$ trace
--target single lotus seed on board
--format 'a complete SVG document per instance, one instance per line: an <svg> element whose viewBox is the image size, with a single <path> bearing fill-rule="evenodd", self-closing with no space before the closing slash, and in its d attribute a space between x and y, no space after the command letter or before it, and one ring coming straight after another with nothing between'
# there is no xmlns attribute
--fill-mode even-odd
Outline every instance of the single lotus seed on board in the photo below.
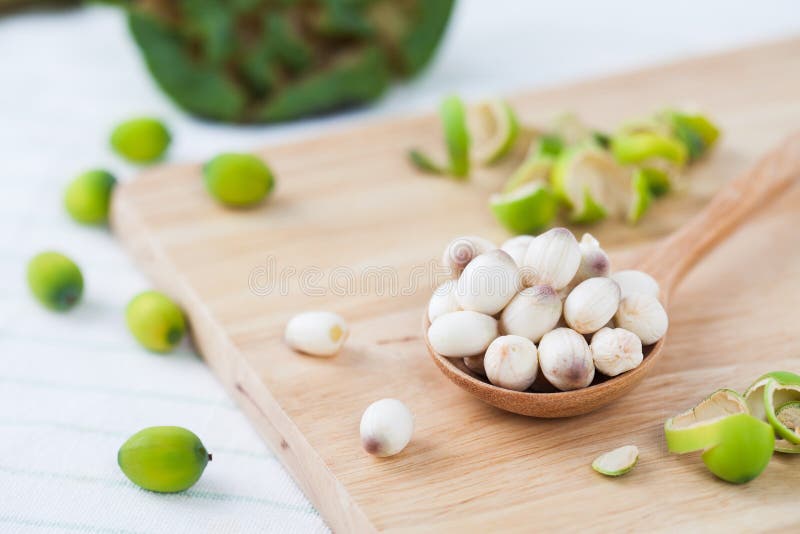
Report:
<svg viewBox="0 0 800 534"><path fill-rule="evenodd" d="M296 351L315 356L327 357L333 356L339 352L348 337L349 331L348 325L342 317L336 313L325 311L311 311L298 314L291 318L285 329L285 341L289 347Z"/></svg>
<svg viewBox="0 0 800 534"><path fill-rule="evenodd" d="M634 293L643 293L658 298L660 293L660 288L658 282L648 274L642 271L636 270L623 270L612 274L610 278L617 282L621 291L621 297L623 298Z"/></svg>
<svg viewBox="0 0 800 534"><path fill-rule="evenodd" d="M446 313L457 311L460 309L457 299L455 298L456 282L453 280L448 280L437 287L430 299L428 307L428 316L430 323L434 322L437 318Z"/></svg>
<svg viewBox="0 0 800 534"><path fill-rule="evenodd" d="M453 278L458 278L466 266L477 256L484 253L497 248L496 245L487 239L476 236L463 236L452 239L445 248L442 257L442 265L448 269Z"/></svg>
<svg viewBox="0 0 800 534"><path fill-rule="evenodd" d="M457 282L456 299L462 309L480 312L489 315L493 315L501 311L516 294L520 288L520 282L518 268L511 257L499 248L480 255L473 259L465 268Z"/></svg>
<svg viewBox="0 0 800 534"><path fill-rule="evenodd" d="M66 311L78 303L82 296L84 285L83 277L79 268L71 259L64 255L53 251L47 251L37 255L29 261L27 269L27 279L30 290L38 301L46 307L55 311Z"/></svg>
<svg viewBox="0 0 800 534"><path fill-rule="evenodd" d="M445 357L455 358L479 355L483 353L489 345L498 335L497 321L492 316L473 311L458 311L445 314L436 319L428 329L428 341L435 352Z"/></svg>
<svg viewBox="0 0 800 534"><path fill-rule="evenodd" d="M226 206L243 208L253 206L260 203L274 189L275 181L274 176L269 167L257 156L250 154L227 153L218 155L206 163L203 168L204 182L207 190L217 201Z"/></svg>
<svg viewBox="0 0 800 534"><path fill-rule="evenodd" d="M552 287L545 285L538 285L524 289L513 298L502 312L499 320L500 328L503 333L523 336L534 342L538 342L542 336L556 327L562 314L562 302L558 295Z"/></svg>
<svg viewBox="0 0 800 534"><path fill-rule="evenodd" d="M134 163L150 163L161 159L168 147L171 141L170 133L162 122L157 119L148 117L129 119L115 127L111 135L111 146L119 155Z"/></svg>
<svg viewBox="0 0 800 534"><path fill-rule="evenodd" d="M607 376L613 377L638 367L643 359L642 342L635 334L622 328L602 328L593 335L590 346L595 366L598 371Z"/></svg>
<svg viewBox="0 0 800 534"><path fill-rule="evenodd" d="M568 328L558 328L544 335L538 346L539 364L542 373L553 386L562 391L568 391L583 388L589 386L594 378L595 368L589 346L582 335Z"/></svg>
<svg viewBox="0 0 800 534"><path fill-rule="evenodd" d="M587 279L595 277L605 277L609 275L611 268L610 260L607 254L600 246L599 242L590 233L585 233L582 238L579 244L579 248L581 253L581 261L577 272L570 284L576 285Z"/></svg>
<svg viewBox="0 0 800 534"><path fill-rule="evenodd" d="M520 235L509 239L502 244L500 248L511 256L519 268L520 267L524 266L524 259L531 242L534 238L534 236L526 235Z"/></svg>
<svg viewBox="0 0 800 534"><path fill-rule="evenodd" d="M126 320L129 330L141 345L147 349L155 352L164 353L173 350L183 338L186 328L184 315L180 307L169 297L157 291L145 291L131 300L126 309Z"/></svg>
<svg viewBox="0 0 800 534"><path fill-rule="evenodd" d="M74 221L85 224L103 224L107 222L112 191L116 184L116 179L107 171L98 169L85 172L75 178L65 190L64 203L66 210Z"/></svg>
<svg viewBox="0 0 800 534"><path fill-rule="evenodd" d="M614 316L619 306L620 300L620 289L616 282L609 278L602 277L588 278L576 286L569 295L564 302L564 317L569 327L581 334L590 334L604 327Z"/></svg>
<svg viewBox="0 0 800 534"><path fill-rule="evenodd" d="M413 433L414 424L412 412L398 399L386 398L372 403L363 413L360 424L360 435L362 445L365 451L374 456L385 457L394 455L402 451L410 441Z"/></svg>
<svg viewBox="0 0 800 534"><path fill-rule="evenodd" d="M207 451L200 439L189 430L174 426L147 427L133 435L120 447L117 457L118 465L129 480L144 489L156 492L171 493L183 491L191 487L198 481L212 457Z"/></svg>
<svg viewBox="0 0 800 534"><path fill-rule="evenodd" d="M574 277L579 267L581 260L581 251L574 236L567 228L554 228L534 238L525 255L524 277L528 285L550 285L556 290L564 289Z"/></svg>
<svg viewBox="0 0 800 534"><path fill-rule="evenodd" d="M619 307L614 318L616 325L632 332L638 336L644 345L651 345L661 339L666 333L668 326L668 317L665 310L656 297L643 293L635 293L627 296L620 301Z"/></svg>
<svg viewBox="0 0 800 534"><path fill-rule="evenodd" d="M482 376L486 376L486 371L484 365L484 355L477 355L463 358L464 365L470 370L475 373Z"/></svg>
<svg viewBox="0 0 800 534"><path fill-rule="evenodd" d="M494 385L517 391L523 391L529 388L535 380L538 372L538 355L536 345L527 338L514 335L507 335L496 338L489 346L484 357L484 366L488 380Z"/></svg>

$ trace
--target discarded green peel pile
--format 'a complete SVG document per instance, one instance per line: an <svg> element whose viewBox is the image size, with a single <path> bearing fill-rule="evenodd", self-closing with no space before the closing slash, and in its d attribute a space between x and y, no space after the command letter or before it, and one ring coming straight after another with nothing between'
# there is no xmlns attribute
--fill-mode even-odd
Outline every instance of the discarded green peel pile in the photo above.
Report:
<svg viewBox="0 0 800 534"><path fill-rule="evenodd" d="M800 377L792 372L771 372L756 380L743 396L732 390L722 389L715 392L695 407L668 420L665 424L665 436L669 450L677 454L703 450L702 458L708 469L721 479L734 483L745 483L757 477L766 468L774 451L790 453L800 453Z"/></svg>
<svg viewBox="0 0 800 534"><path fill-rule="evenodd" d="M688 165L702 157L716 142L720 132L706 116L673 110L662 111L645 119L623 124L612 133L606 133L590 128L573 115L564 115L547 128L524 125L508 102L494 99L467 109L458 96L452 95L444 99L440 107L441 124L448 161L439 163L418 147L408 152L411 163L422 172L453 177L460 180L467 180L474 163L490 166L522 152L517 147L530 147L507 180L501 192L490 197L490 206L499 223L514 234L537 233L551 226L561 210L569 222L583 224L594 223L609 218L618 218L635 225L648 210L654 200L675 189Z"/></svg>
<svg viewBox="0 0 800 534"><path fill-rule="evenodd" d="M143 1L128 2L130 29L151 72L162 89L181 107L194 114L218 120L238 122L272 122L321 113L371 100L382 94L393 77L410 77L422 69L432 56L447 25L454 0L363 0L352 2L333 0L262 2L255 0L222 1L218 0Z"/></svg>

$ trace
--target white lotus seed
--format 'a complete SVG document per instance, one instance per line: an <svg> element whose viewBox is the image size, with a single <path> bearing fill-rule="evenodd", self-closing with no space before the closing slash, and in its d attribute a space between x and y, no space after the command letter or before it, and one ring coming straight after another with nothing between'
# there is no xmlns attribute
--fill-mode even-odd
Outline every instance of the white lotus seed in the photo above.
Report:
<svg viewBox="0 0 800 534"><path fill-rule="evenodd" d="M574 390L589 386L594 378L595 368L590 349L583 336L568 328L557 328L543 336L538 348L539 364L542 373L553 386L562 391Z"/></svg>
<svg viewBox="0 0 800 534"><path fill-rule="evenodd" d="M524 261L528 248L535 236L521 235L509 239L501 245L501 249L508 253L519 267L524 266Z"/></svg>
<svg viewBox="0 0 800 534"><path fill-rule="evenodd" d="M464 270L458 280L455 298L462 309L493 315L501 311L517 293L520 288L518 268L511 257L504 251L496 249L480 255L472 260Z"/></svg>
<svg viewBox="0 0 800 534"><path fill-rule="evenodd" d="M572 285L576 285L585 280L594 277L605 277L609 275L611 268L610 260L607 254L600 246L598 241L590 233L585 233L582 238L579 244L579 248L581 253L581 261L577 272L571 283Z"/></svg>
<svg viewBox="0 0 800 534"><path fill-rule="evenodd" d="M590 346L595 366L597 370L607 376L612 377L636 368L643 360L642 342L635 334L622 328L602 328L593 335Z"/></svg>
<svg viewBox="0 0 800 534"><path fill-rule="evenodd" d="M446 357L464 357L482 354L498 334L497 321L491 316L473 311L455 311L440 316L432 323L428 330L428 341L435 352Z"/></svg>
<svg viewBox="0 0 800 534"><path fill-rule="evenodd" d="M335 313L326 311L311 311L298 314L291 318L286 327L284 338L288 346L294 350L314 356L334 356L341 348L349 334L348 326L342 317Z"/></svg>
<svg viewBox="0 0 800 534"><path fill-rule="evenodd" d="M382 457L391 456L400 452L406 447L412 437L414 424L412 412L401 401L390 398L385 398L372 403L363 413L360 424L360 434L362 445L365 451L375 456Z"/></svg>
<svg viewBox="0 0 800 534"><path fill-rule="evenodd" d="M442 265L448 269L453 278L458 278L466 266L477 256L491 250L497 249L496 245L487 239L476 236L462 236L451 240L445 248L442 257Z"/></svg>
<svg viewBox="0 0 800 534"><path fill-rule="evenodd" d="M609 278L602 277L588 278L576 286L566 299L564 303L564 317L569 327L581 334L587 334L595 332L606 325L614 316L618 308L620 300L620 289L616 282Z"/></svg>
<svg viewBox="0 0 800 534"><path fill-rule="evenodd" d="M538 358L536 346L527 338L514 335L507 335L496 338L489 346L484 356L484 366L488 380L493 384L500 387L517 391L523 391L529 388L535 380L538 372Z"/></svg>
<svg viewBox="0 0 800 534"><path fill-rule="evenodd" d="M455 297L456 282L453 280L448 280L437 287L430 299L428 307L428 317L431 323L441 315L454 311L458 311L460 309L457 301Z"/></svg>
<svg viewBox="0 0 800 534"><path fill-rule="evenodd" d="M534 342L538 342L544 334L555 328L561 316L562 310L562 301L552 287L544 285L538 285L524 289L513 298L502 312L499 320L501 331L506 334L511 334L525 337Z"/></svg>
<svg viewBox="0 0 800 534"><path fill-rule="evenodd" d="M644 293L659 299L660 289L658 282L651 276L643 271L635 270L623 270L618 272L613 273L610 277L617 282L620 287L622 298L634 293Z"/></svg>
<svg viewBox="0 0 800 534"><path fill-rule="evenodd" d="M614 319L617 326L633 332L640 338L643 345L650 345L661 339L665 334L668 328L668 317L663 307L655 296L644 293L633 293L622 299Z"/></svg>
<svg viewBox="0 0 800 534"><path fill-rule="evenodd" d="M577 241L571 232L565 228L554 228L534 238L526 252L524 272L523 276L527 285L549 285L558 290L568 285L575 275L581 262L581 253Z"/></svg>

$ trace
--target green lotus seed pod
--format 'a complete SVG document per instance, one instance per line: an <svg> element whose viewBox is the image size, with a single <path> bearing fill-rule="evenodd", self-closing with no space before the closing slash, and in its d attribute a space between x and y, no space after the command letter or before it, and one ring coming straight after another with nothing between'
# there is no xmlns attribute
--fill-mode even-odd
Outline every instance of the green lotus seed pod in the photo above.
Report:
<svg viewBox="0 0 800 534"><path fill-rule="evenodd" d="M205 186L210 194L222 204L235 207L246 207L254 205L262 201L274 189L274 177L268 166L257 156L250 154L227 153L216 156L205 165L203 169Z"/></svg>
<svg viewBox="0 0 800 534"><path fill-rule="evenodd" d="M124 4L129 10L129 27L151 73L159 85L178 105L195 114L220 120L241 122L286 120L335 110L375 99L386 90L392 78L413 76L430 60L446 27L454 0L380 0L360 1L325 0L262 2L249 0L225 2L218 0L132 0Z"/></svg>
<svg viewBox="0 0 800 534"><path fill-rule="evenodd" d="M193 486L200 478L207 464L212 458L198 437L189 430L174 426L158 426L143 429L132 436L119 448L117 459L119 466L128 479L142 488L150 491L166 493L180 492Z"/></svg>
<svg viewBox="0 0 800 534"><path fill-rule="evenodd" d="M719 444L705 451L702 456L704 463L713 474L726 481L737 484L745 483L755 478L766 468L773 454L775 439L774 431L770 425L747 414L735 414L722 419L718 421Z"/></svg>
<svg viewBox="0 0 800 534"><path fill-rule="evenodd" d="M111 135L111 146L120 156L134 163L150 163L161 159L168 147L171 141L170 133L162 122L157 119L146 117L132 119L124 122L115 127Z"/></svg>
<svg viewBox="0 0 800 534"><path fill-rule="evenodd" d="M171 351L181 340L185 331L185 322L182 310L167 296L157 291L146 291L136 296L128 305L126 311L126 321L130 331L140 344L149 350L162 353Z"/></svg>
<svg viewBox="0 0 800 534"><path fill-rule="evenodd" d="M64 311L73 307L81 298L84 284L81 272L77 265L67 257L57 252L48 251L38 254L28 263L27 278L29 286L35 297L47 308L57 311Z"/></svg>
<svg viewBox="0 0 800 534"><path fill-rule="evenodd" d="M115 177L105 170L91 170L80 175L73 180L66 189L64 200L66 210L75 221L86 224L100 224L107 223L111 193L116 183Z"/></svg>

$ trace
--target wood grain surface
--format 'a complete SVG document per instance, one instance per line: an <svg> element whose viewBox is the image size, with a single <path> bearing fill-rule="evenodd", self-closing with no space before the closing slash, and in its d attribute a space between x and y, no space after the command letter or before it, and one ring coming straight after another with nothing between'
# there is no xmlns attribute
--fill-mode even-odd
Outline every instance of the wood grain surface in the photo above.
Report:
<svg viewBox="0 0 800 534"><path fill-rule="evenodd" d="M663 441L662 422L722 386L742 390L760 373L780 369L800 371L800 344L797 340L800 293L800 190L790 190L696 267L670 300L670 334L660 362L633 392L595 413L570 419L546 420L508 414L479 402L444 378L428 357L420 327L422 313L437 278L432 266L448 239L463 234L481 234L499 242L507 237L487 209L487 194L499 189L510 168L481 169L468 184L415 174L403 156L410 146L441 143L436 116L424 116L381 123L296 144L261 150L280 180L273 198L254 211L229 211L215 205L203 189L199 164L156 167L117 189L112 210L114 231L156 286L178 298L190 317L194 339L205 359L334 530L341 532L410 531L665 530L792 530L800 527L796 493L800 478L800 458L776 455L763 475L744 487L725 484L706 471L698 454L669 455ZM724 137L712 156L692 170L686 190L658 203L638 228L611 223L590 228L621 266L692 217L721 185L741 172L763 152L800 125L800 39L796 39L514 97L512 101L525 122L545 123L564 111L572 111L596 126L607 127L668 105L694 104L708 111L722 126ZM404 453L389 459L375 459L361 451L357 428L362 411L382 396L402 399L415 414L415 437ZM324 308L342 313L353 327L345 350L332 360L295 355L280 341L284 325L295 312ZM590 462L601 453L624 444L636 444L642 451L637 469L621 479L606 479L590 470Z"/></svg>

